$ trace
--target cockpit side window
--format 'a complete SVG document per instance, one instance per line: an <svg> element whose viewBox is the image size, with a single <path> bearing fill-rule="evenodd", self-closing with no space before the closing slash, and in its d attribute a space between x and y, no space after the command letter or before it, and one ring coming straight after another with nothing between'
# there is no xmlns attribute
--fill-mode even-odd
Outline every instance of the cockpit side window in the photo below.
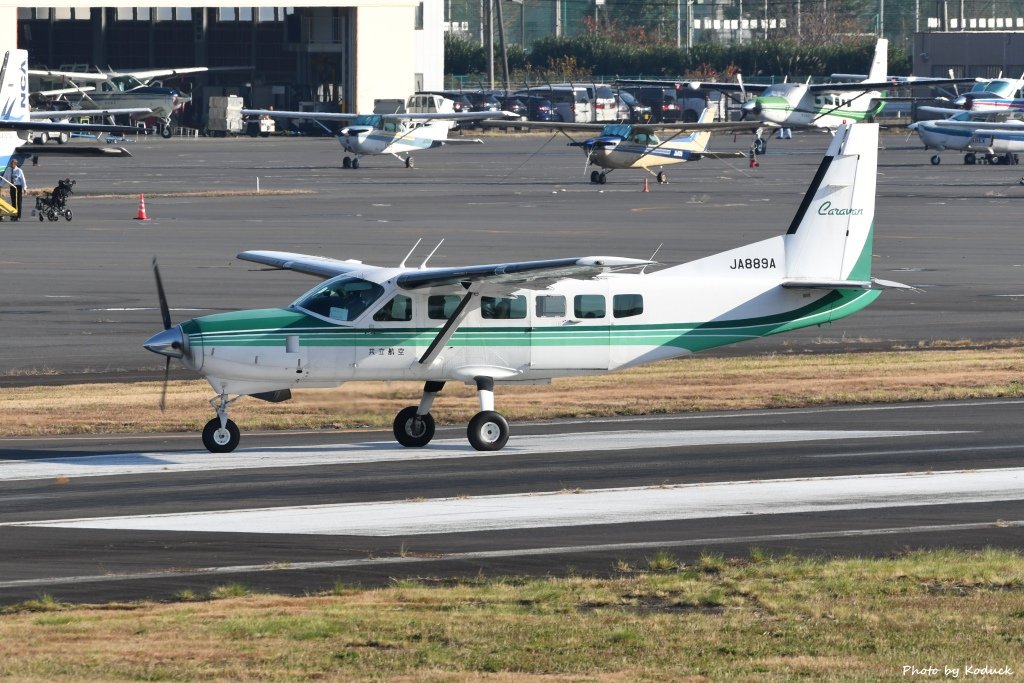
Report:
<svg viewBox="0 0 1024 683"><path fill-rule="evenodd" d="M373 321L398 322L407 322L412 320L412 301L409 297L402 295L396 295L373 315Z"/></svg>
<svg viewBox="0 0 1024 683"><path fill-rule="evenodd" d="M355 320L383 295L384 289L381 285L357 278L345 277L330 281L312 290L299 300L294 306L337 321L346 322Z"/></svg>

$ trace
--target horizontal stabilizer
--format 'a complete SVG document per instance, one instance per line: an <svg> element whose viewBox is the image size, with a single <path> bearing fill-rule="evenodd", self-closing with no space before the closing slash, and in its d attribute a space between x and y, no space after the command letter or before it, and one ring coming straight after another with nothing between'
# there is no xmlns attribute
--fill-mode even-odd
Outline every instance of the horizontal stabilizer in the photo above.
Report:
<svg viewBox="0 0 1024 683"><path fill-rule="evenodd" d="M829 290L842 289L868 290L877 289L896 289L921 291L912 286L896 282L873 278L869 280L820 280L816 281L800 279L786 279L782 281L781 286L788 289L825 289Z"/></svg>

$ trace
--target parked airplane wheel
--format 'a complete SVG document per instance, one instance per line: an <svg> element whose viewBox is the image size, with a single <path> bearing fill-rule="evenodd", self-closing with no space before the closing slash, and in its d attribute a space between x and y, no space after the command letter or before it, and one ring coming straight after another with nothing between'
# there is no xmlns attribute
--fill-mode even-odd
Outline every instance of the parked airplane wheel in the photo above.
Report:
<svg viewBox="0 0 1024 683"><path fill-rule="evenodd" d="M756 138L753 145L754 153L757 155L763 155L766 151L766 141L762 138Z"/></svg>
<svg viewBox="0 0 1024 683"><path fill-rule="evenodd" d="M600 184L606 184L607 182L607 174L603 172L598 175L598 181L596 181Z"/></svg>
<svg viewBox="0 0 1024 683"><path fill-rule="evenodd" d="M73 217L73 213L70 209L66 209L63 214L65 219L70 222L71 221Z"/></svg>
<svg viewBox="0 0 1024 683"><path fill-rule="evenodd" d="M172 130L170 124L163 124L160 128L160 134L162 138L168 139L172 137Z"/></svg>
<svg viewBox="0 0 1024 683"><path fill-rule="evenodd" d="M353 158L351 164L351 168L354 169L358 169L359 167L359 159L357 158Z"/></svg>
<svg viewBox="0 0 1024 683"><path fill-rule="evenodd" d="M994 165L1000 165L1003 161L1002 157L992 154L986 156L988 163Z"/></svg>
<svg viewBox="0 0 1024 683"><path fill-rule="evenodd" d="M972 165L976 164L977 159L975 153L966 153L964 157L964 165Z"/></svg>
<svg viewBox="0 0 1024 683"><path fill-rule="evenodd" d="M595 170L591 172L590 177L590 182L596 184L600 182L599 178L600 174L598 171Z"/></svg>
<svg viewBox="0 0 1024 683"><path fill-rule="evenodd" d="M410 406L402 410L397 414L393 424L393 431L397 441L405 447L422 447L428 444L434 436L435 430L435 423L433 417L428 413L417 417L417 406Z"/></svg>
<svg viewBox="0 0 1024 683"><path fill-rule="evenodd" d="M351 158L347 156L343 158L343 160L342 164L344 169L350 169L352 164L351 159Z"/></svg>
<svg viewBox="0 0 1024 683"><path fill-rule="evenodd" d="M657 174L656 178L658 183L663 185L667 183L667 174L662 171Z"/></svg>
<svg viewBox="0 0 1024 683"><path fill-rule="evenodd" d="M212 453L225 453L233 451L238 445L240 441L240 432L233 420L227 420L225 429L221 427L220 419L216 417L208 422L204 428L202 436L203 444Z"/></svg>
<svg viewBox="0 0 1024 683"><path fill-rule="evenodd" d="M931 157L931 161L932 165L939 165L941 162L941 157L938 155L934 155Z"/></svg>
<svg viewBox="0 0 1024 683"><path fill-rule="evenodd" d="M501 414L494 411L483 411L476 414L469 423L467 430L467 435L470 443L477 451L491 451L500 450L507 442L509 435L509 426L507 421Z"/></svg>
<svg viewBox="0 0 1024 683"><path fill-rule="evenodd" d="M43 211L39 211L38 214L38 218L40 222L43 222L44 220L44 213Z"/></svg>
<svg viewBox="0 0 1024 683"><path fill-rule="evenodd" d="M405 164L406 168L413 168L414 166L414 161L412 157L407 157L405 161Z"/></svg>

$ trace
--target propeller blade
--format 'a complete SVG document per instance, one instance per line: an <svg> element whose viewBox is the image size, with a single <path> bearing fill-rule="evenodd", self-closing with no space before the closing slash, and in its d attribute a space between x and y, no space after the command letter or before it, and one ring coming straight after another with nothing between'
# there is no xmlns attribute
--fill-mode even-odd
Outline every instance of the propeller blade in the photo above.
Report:
<svg viewBox="0 0 1024 683"><path fill-rule="evenodd" d="M169 372L171 359L169 356L166 358L165 373L160 401L160 409L162 412L165 410L166 402L167 389L169 381Z"/></svg>
<svg viewBox="0 0 1024 683"><path fill-rule="evenodd" d="M170 329L172 325L169 309L158 266L156 257L154 256L152 262L157 289L164 330Z"/></svg>

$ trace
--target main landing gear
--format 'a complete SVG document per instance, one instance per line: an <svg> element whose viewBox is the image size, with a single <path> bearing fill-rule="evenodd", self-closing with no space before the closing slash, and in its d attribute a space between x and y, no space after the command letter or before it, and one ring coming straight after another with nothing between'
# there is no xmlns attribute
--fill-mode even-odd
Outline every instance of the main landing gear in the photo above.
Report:
<svg viewBox="0 0 1024 683"><path fill-rule="evenodd" d="M226 394L222 394L209 401L215 409L218 416L209 421L204 427L202 436L203 444L212 453L226 453L235 450L240 441L240 432L236 424L228 418L227 412L230 405L240 397L229 399Z"/></svg>
<svg viewBox="0 0 1024 683"><path fill-rule="evenodd" d="M591 172L590 177L590 182L594 184L606 184L608 172L604 171L599 172L595 170Z"/></svg>
<svg viewBox="0 0 1024 683"><path fill-rule="evenodd" d="M359 169L359 157L352 157L344 156L342 166L346 169Z"/></svg>
<svg viewBox="0 0 1024 683"><path fill-rule="evenodd" d="M493 379L489 377L476 377L475 381L479 398L480 410L468 423L467 436L470 443L477 451L496 451L504 447L509 437L509 423L503 416L494 410ZM407 407L398 413L393 424L394 435L400 444L407 447L422 447L429 443L435 433L435 423L429 412L434 399L444 386L444 382L432 382L425 382L422 399L419 405Z"/></svg>

